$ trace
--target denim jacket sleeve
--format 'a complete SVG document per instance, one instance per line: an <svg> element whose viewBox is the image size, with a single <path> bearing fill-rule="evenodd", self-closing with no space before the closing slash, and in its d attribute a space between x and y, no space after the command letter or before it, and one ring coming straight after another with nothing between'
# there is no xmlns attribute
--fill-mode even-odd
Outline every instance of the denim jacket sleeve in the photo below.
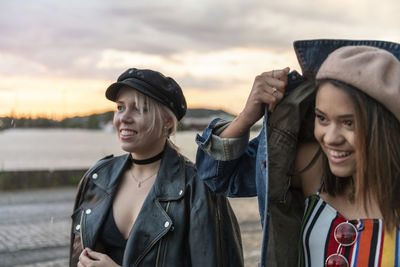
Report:
<svg viewBox="0 0 400 267"><path fill-rule="evenodd" d="M231 123L220 119L214 119L203 132L202 135L197 135L196 140L199 147L197 151L196 160L196 164L198 171L199 177L209 186L211 190L225 195L229 197L249 197L257 195L256 186L255 157L256 159L259 136L249 142L249 132L241 138L220 138L218 135Z"/></svg>

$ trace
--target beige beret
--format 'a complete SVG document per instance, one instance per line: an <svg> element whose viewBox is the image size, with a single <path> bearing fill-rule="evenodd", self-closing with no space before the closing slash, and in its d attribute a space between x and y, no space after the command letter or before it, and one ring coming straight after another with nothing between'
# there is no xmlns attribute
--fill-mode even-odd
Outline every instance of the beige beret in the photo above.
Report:
<svg viewBox="0 0 400 267"><path fill-rule="evenodd" d="M335 79L351 85L359 89L378 101L394 114L400 122L400 63L395 56L385 50L368 46L345 46L332 52L322 64L316 76L316 79Z"/></svg>

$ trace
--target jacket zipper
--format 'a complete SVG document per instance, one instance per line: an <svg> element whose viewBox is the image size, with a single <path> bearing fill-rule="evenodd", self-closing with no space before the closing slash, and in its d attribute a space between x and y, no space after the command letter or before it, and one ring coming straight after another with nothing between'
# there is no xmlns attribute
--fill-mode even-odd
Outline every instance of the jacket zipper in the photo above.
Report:
<svg viewBox="0 0 400 267"><path fill-rule="evenodd" d="M84 215L85 213L84 214L84 209L82 209L80 221L80 228L79 235L80 233L81 245L83 251L85 249L84 245L83 234L83 223L82 225Z"/></svg>
<svg viewBox="0 0 400 267"><path fill-rule="evenodd" d="M156 263L155 265L156 267L161 266L159 262L160 258L161 250L161 248L163 241L164 238L161 238L159 244L157 252ZM166 212L168 212L169 207L170 203L171 202L168 202L166 208Z"/></svg>

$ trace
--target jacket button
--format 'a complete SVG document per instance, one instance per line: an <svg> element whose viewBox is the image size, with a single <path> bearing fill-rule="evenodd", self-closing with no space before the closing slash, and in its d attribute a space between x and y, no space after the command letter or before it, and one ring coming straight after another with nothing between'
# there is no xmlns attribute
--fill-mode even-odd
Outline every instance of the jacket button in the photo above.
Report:
<svg viewBox="0 0 400 267"><path fill-rule="evenodd" d="M264 159L261 163L261 166L264 168L266 168L266 162Z"/></svg>
<svg viewBox="0 0 400 267"><path fill-rule="evenodd" d="M97 179L98 178L98 174L96 173L95 172L92 176L93 179Z"/></svg>
<svg viewBox="0 0 400 267"><path fill-rule="evenodd" d="M84 212L88 215L91 213L91 209L88 209Z"/></svg>
<svg viewBox="0 0 400 267"><path fill-rule="evenodd" d="M183 190L180 190L179 192L179 196L181 196L183 194Z"/></svg>
<svg viewBox="0 0 400 267"><path fill-rule="evenodd" d="M166 228L169 227L170 224L167 220L164 224L165 229Z"/></svg>
<svg viewBox="0 0 400 267"><path fill-rule="evenodd" d="M78 231L80 230L80 224L76 225L75 229Z"/></svg>

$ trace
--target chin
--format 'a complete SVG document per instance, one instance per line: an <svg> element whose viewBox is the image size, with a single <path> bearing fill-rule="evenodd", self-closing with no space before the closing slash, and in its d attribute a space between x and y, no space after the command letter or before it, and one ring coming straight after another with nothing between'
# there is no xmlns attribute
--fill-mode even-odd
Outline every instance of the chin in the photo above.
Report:
<svg viewBox="0 0 400 267"><path fill-rule="evenodd" d="M121 144L120 146L123 151L131 153L135 151L135 148L127 144Z"/></svg>
<svg viewBox="0 0 400 267"><path fill-rule="evenodd" d="M337 177L342 178L347 178L353 176L355 173L354 169L350 168L341 168L330 166L330 169L332 173L333 174Z"/></svg>

